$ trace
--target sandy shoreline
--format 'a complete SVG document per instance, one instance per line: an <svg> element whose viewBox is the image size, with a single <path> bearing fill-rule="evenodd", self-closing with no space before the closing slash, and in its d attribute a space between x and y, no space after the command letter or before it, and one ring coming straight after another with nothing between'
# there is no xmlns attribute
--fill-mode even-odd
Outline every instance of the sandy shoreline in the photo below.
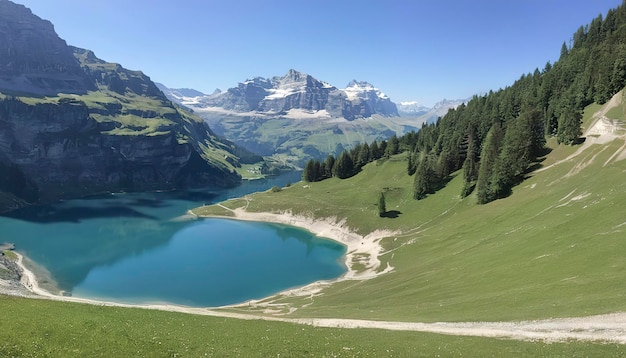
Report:
<svg viewBox="0 0 626 358"><path fill-rule="evenodd" d="M384 321L332 318L287 318L283 316L271 315L271 309L263 314L252 314L229 312L215 308L200 308L163 304L126 304L55 295L41 288L34 273L24 265L22 255L16 252L18 258L17 263L22 271L22 283L36 298L104 306L150 309L175 312L247 320L265 320L325 327L348 329L362 328L425 332L451 335L499 338L532 341L558 342L572 340L609 342L626 344L626 313L617 313L584 317L565 318L512 322L438 322L432 323ZM231 210L235 216L223 217L229 219L270 222L295 226L305 229L319 236L335 240L347 246L348 272L338 279L330 281L319 281L301 288L284 291L273 296L287 296L315 294L334 282L351 279L360 280L367 279L394 270L389 264L382 271L379 256L383 251L379 241L394 234L393 232L379 231L362 237L348 229L344 221L339 221L333 218L320 220L293 215L289 212L281 214L263 213L249 213L241 208ZM351 266L350 262L364 264L366 269L357 273ZM256 301L251 301L234 307L254 305ZM361 256L368 256L364 260Z"/></svg>
<svg viewBox="0 0 626 358"><path fill-rule="evenodd" d="M21 283L30 292L39 297L62 301L102 305L148 308L199 314L208 314L226 317L234 317L248 319L261 319L261 316L211 311L222 308L245 307L271 307L272 303L260 303L276 297L285 296L307 296L318 293L325 287L339 281L346 280L365 280L394 270L389 264L382 270L379 258L383 249L379 242L384 238L391 236L395 232L378 230L366 236L359 235L351 231L345 224L345 220L339 221L334 218L319 220L302 216L292 215L289 211L281 214L246 212L243 208L231 209L220 206L232 212L234 216L206 216L208 217L247 221L264 222L288 225L307 230L317 236L330 239L345 245L347 249L345 256L346 260L347 272L337 279L331 280L317 281L304 286L285 290L265 298L226 306L201 308L163 304L127 304L90 299L59 295L50 292L42 288L35 274L24 262L24 256L15 251L18 258L17 264L22 271ZM198 216L190 211L175 220L196 220ZM358 272L354 269L354 264L359 264L360 268ZM269 308L263 313L272 313Z"/></svg>
<svg viewBox="0 0 626 358"><path fill-rule="evenodd" d="M345 220L340 220L335 217L319 219L300 215L294 215L289 210L281 213L249 212L242 208L230 209L220 204L219 206L231 212L234 216L221 216L217 215L205 216L207 218L218 218L247 221L274 223L292 226L304 229L319 237L330 239L346 246L346 264L349 271L339 279L368 279L392 271L393 267L388 264L384 269L380 270L382 264L379 257L383 254L383 247L379 244L382 239L393 236L400 233L387 230L377 230L365 236L360 235L352 231L347 225ZM361 267L358 272L353 267L357 262ZM190 210L189 215L195 215Z"/></svg>

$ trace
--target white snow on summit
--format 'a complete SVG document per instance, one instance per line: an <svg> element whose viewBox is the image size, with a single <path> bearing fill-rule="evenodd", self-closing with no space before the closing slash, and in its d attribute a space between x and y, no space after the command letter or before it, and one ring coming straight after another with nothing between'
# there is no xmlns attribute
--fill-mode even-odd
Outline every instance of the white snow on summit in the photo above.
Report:
<svg viewBox="0 0 626 358"><path fill-rule="evenodd" d="M303 86L299 86L301 87L283 87L268 89L268 92L272 93L270 94L264 98L270 100L274 99L278 99L285 98L293 94L300 92L305 92L307 87Z"/></svg>
<svg viewBox="0 0 626 358"><path fill-rule="evenodd" d="M370 94L372 93L379 98L384 100L390 98L377 88L370 84L366 82L360 82L355 80L350 82L347 87L342 90L346 93L348 100L365 99L369 99Z"/></svg>
<svg viewBox="0 0 626 358"><path fill-rule="evenodd" d="M400 102L400 105L405 106L418 106L419 104L419 102L415 101L404 101Z"/></svg>

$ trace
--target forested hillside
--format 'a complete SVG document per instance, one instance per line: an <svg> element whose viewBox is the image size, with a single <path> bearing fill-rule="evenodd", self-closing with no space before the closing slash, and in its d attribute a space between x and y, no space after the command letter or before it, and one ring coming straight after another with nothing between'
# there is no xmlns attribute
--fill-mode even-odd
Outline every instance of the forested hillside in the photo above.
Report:
<svg viewBox="0 0 626 358"><path fill-rule="evenodd" d="M563 43L559 60L553 64L547 62L543 69L536 68L533 73L524 74L512 86L480 96L474 96L467 104L451 110L435 124L423 126L418 133L409 134L400 142L406 142L410 146L411 154L409 173L415 171L414 196L419 199L433 192L446 183L451 172L463 168L464 184L462 195L467 196L475 190L479 203L485 203L508 195L512 187L524 179L525 175L544 153L545 136L556 136L559 143L574 144L579 142L582 108L595 101L602 104L623 88L626 82L626 7L624 3L617 8L609 10L604 19L601 14L588 25L579 28L568 43Z"/></svg>
<svg viewBox="0 0 626 358"><path fill-rule="evenodd" d="M424 124L420 131L408 133L402 137L385 142L360 145L341 155L350 155L350 162L345 158L335 161L330 157L323 163L309 162L302 178L309 181L317 181L333 175L341 178L353 175L367 162L405 150L409 152L408 175L415 175L413 192L415 199L421 199L441 188L450 180L450 174L463 167L464 186L461 193L464 198L476 190L478 203L483 204L509 195L512 187L524 180L524 175L537 166L541 157L548 153L545 148L546 137L556 137L559 142L567 145L580 143L582 109L593 102L604 103L626 85L626 0L620 7L609 10L605 18L600 15L588 25L579 27L569 42L563 42L559 60L553 64L549 62L542 68L523 75L511 86L481 96L475 95L468 103L451 110L434 124ZM347 170L337 167L338 163L347 163L354 166ZM330 172L329 165L336 166Z"/></svg>

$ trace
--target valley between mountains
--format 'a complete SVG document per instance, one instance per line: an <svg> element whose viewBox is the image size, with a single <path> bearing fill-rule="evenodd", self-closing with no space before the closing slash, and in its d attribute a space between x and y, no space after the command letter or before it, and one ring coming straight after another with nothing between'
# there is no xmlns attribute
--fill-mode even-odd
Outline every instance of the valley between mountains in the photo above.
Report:
<svg viewBox="0 0 626 358"><path fill-rule="evenodd" d="M396 103L380 88L359 78L342 87L293 68L273 77L253 77L211 94L156 83L146 74L100 58L92 50L71 46L57 34L53 24L11 0L0 1L0 243L0 356L607 356L626 356L626 217L626 89L626 2L580 26L562 46L558 58L521 75L514 83L463 99L442 101L429 108L412 101ZM132 276L172 293L176 284L199 271L231 280L220 285L193 279L186 287L218 292L248 288L225 274L239 271L252 257L273 258L265 267L251 266L273 282L291 269L279 260L284 257L297 266L311 257L337 269L334 275L320 276L220 307L174 305L165 298L141 294L136 302L79 295L78 286L93 274L165 248L189 228L212 220L240 224L244 221L264 222L278 243L299 245L299 254L287 254L264 243L251 253L242 250L261 234L243 234L236 252L243 264L225 271L223 262L172 277L173 267L188 266L192 254L209 263L207 252L223 254L221 243L239 242L232 232L203 227L194 239L217 244L209 249L195 249L189 242L174 254L165 250L146 275L125 266L115 283ZM336 255L313 253L316 244L332 246ZM289 231L318 235L292 240ZM32 258L61 266L49 271ZM163 36L156 45L185 40ZM122 20L126 7L112 7ZM58 272L67 274L64 282L54 282Z"/></svg>

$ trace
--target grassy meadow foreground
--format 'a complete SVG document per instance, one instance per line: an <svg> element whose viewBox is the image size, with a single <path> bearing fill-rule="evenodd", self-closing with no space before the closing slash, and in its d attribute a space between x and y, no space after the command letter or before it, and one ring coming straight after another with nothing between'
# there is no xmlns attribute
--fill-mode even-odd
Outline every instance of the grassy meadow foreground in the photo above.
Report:
<svg viewBox="0 0 626 358"><path fill-rule="evenodd" d="M544 356L582 357L592 355L608 357L626 354L624 346L613 344L570 342L566 343L527 342L469 337L460 337L423 333L390 331L371 329L331 329L277 322L240 320L140 309L119 308L0 296L0 308L2 315L0 322L0 356L6 357L189 357L390 357L475 356L491 356L497 353L497 357Z"/></svg>
<svg viewBox="0 0 626 358"><path fill-rule="evenodd" d="M328 218L346 219L345 224L361 236L381 228L399 233L382 241L381 270L389 264L393 271L368 280L347 280L336 282L319 293L301 297L278 295L257 303L223 310L267 316L268 304L281 317L350 318L413 322L514 321L562 317L573 317L624 311L626 268L622 253L626 251L625 222L621 208L626 199L625 161L621 159L625 144L619 125L612 140L603 143L601 135L589 134L586 145L560 147L551 139L548 144L551 150L528 179L514 189L513 196L480 206L473 195L461 200L462 174L457 174L445 188L419 202L411 198L412 179L406 172L405 154L368 164L358 176L343 180L333 178L315 183L296 183L286 188L261 193L194 210L198 215L232 215L226 208L245 207L248 212L290 212L319 219ZM150 310L97 306L0 296L0 356L205 356L433 356L440 354L447 356L623 356L624 345L572 341L564 343L529 342L370 329L317 328L289 323L201 316ZM592 105L585 112L585 127L591 127L601 114L622 124L625 108L618 100L603 107ZM384 190L389 217L378 218L377 197Z"/></svg>

